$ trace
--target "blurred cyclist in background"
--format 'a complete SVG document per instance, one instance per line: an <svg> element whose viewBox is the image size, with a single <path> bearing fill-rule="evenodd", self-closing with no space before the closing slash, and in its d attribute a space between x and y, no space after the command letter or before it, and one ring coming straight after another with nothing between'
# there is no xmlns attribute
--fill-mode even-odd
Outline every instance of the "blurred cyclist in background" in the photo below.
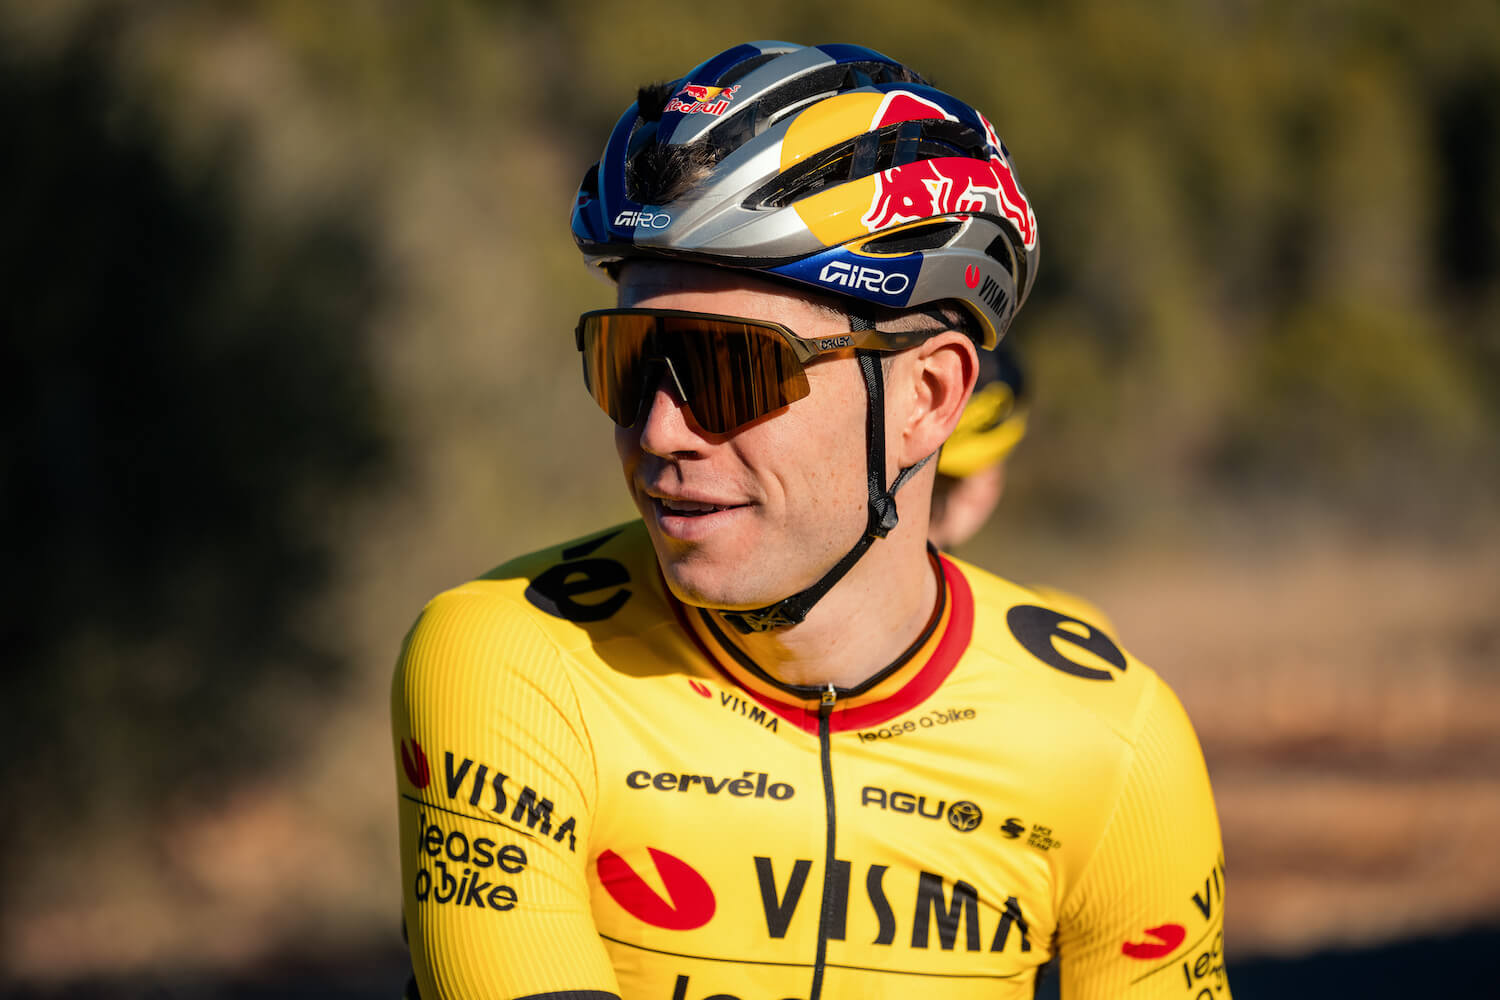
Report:
<svg viewBox="0 0 1500 1000"><path fill-rule="evenodd" d="M972 396L938 458L928 530L931 543L945 550L962 546L980 530L994 512L1004 492L1007 460L1026 433L1030 402L1028 384L1018 354L1007 342L1002 342L992 351L979 354L979 370ZM1046 599L1049 605L1114 635L1114 623L1095 605L1074 594L1043 585L1031 584L1031 589Z"/></svg>
<svg viewBox="0 0 1500 1000"><path fill-rule="evenodd" d="M939 455L929 523L929 538L941 549L955 549L971 539L994 512L1004 490L1006 460L1025 434L1029 405L1025 378L1016 352L1003 340L993 351L979 354L979 371L971 399Z"/></svg>
<svg viewBox="0 0 1500 1000"><path fill-rule="evenodd" d="M1037 219L990 120L889 57L859 46L756 42L727 49L667 84L641 89L578 190L571 229L584 258L617 282L617 306L584 313L572 334L589 394L612 422L624 482L641 516L513 560L430 601L405 641L391 692L404 902L416 994L431 998L725 1000L1031 997L1039 969L1055 954L1068 999L1229 997L1222 964L1223 862L1208 775L1190 722L1168 685L1099 629L1031 591L940 553L927 542L935 457L968 404L982 353L994 350L1032 286L1038 261Z"/></svg>

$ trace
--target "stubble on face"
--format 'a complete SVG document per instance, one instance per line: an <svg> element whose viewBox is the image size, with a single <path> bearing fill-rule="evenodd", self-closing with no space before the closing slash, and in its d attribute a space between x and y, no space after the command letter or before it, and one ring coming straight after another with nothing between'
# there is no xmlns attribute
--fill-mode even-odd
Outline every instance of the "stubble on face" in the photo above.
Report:
<svg viewBox="0 0 1500 1000"><path fill-rule="evenodd" d="M711 435L699 428L681 401L661 389L633 427L616 429L616 442L627 484L649 530L667 582L680 601L704 607L749 609L767 605L811 585L856 542L865 523L864 390L853 358L843 357L808 365L809 396L727 435ZM629 264L620 278L621 306L678 309L775 320L806 336L846 332L839 314L770 282L698 265Z"/></svg>

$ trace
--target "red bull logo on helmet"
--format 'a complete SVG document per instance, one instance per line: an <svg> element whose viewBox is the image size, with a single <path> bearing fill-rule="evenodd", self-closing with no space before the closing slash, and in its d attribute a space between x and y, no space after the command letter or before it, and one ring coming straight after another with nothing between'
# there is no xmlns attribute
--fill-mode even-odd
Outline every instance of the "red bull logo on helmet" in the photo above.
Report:
<svg viewBox="0 0 1500 1000"><path fill-rule="evenodd" d="M880 172L877 176L877 190L869 211L860 219L870 231L878 231L899 223L947 214L983 212L990 203L986 196L998 203L1000 187L991 164L962 157L946 157L921 161Z"/></svg>
<svg viewBox="0 0 1500 1000"><path fill-rule="evenodd" d="M1028 249L1034 247L1036 242L1036 222L1028 201L1022 193L1015 179L1002 143L988 118L980 112L979 117L985 128L991 152L991 164L995 167L1000 189L1000 202L1005 215L1015 223Z"/></svg>
<svg viewBox="0 0 1500 1000"><path fill-rule="evenodd" d="M915 120L940 120L957 121L955 117L937 104L911 92L898 90L887 93L884 97L871 122L871 131L890 125Z"/></svg>
<svg viewBox="0 0 1500 1000"><path fill-rule="evenodd" d="M683 114L704 114L719 116L726 111L740 85L725 87L714 87L689 83L684 85L665 106L664 112L675 112Z"/></svg>
<svg viewBox="0 0 1500 1000"><path fill-rule="evenodd" d="M876 190L868 211L860 220L872 233L903 222L943 215L983 212L992 207L1015 225L1027 247L1035 246L1037 226L1029 204L1021 191L991 123L980 114L991 155L988 162L965 157L942 157L901 165L875 174ZM958 120L938 105L907 91L894 91L886 95L870 124L872 129L911 120Z"/></svg>

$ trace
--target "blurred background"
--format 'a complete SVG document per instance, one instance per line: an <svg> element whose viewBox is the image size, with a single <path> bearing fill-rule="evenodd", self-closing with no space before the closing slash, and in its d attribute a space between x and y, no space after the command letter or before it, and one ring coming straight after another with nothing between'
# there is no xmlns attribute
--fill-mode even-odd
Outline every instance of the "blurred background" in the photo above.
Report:
<svg viewBox="0 0 1500 1000"><path fill-rule="evenodd" d="M1227 943L1232 985L1244 997L1490 995L1500 960L1500 460L1500 8L1491 0L1450 0L1440 15L1401 0L924 2L710 4L612 3L0 0L0 265L3 368L5 819L0 825L0 993L18 997L394 996L404 981L387 708L389 673L402 635L426 598L515 554L630 517L604 417L583 393L570 332L578 311L610 304L611 289L581 266L566 226L576 184L639 83L676 77L717 50L750 38L862 42L920 68L995 120L1042 221L1041 279L1011 336L1028 363L1036 402L999 514L962 554L1006 576L1072 589L1106 609L1125 643L1177 688L1197 724L1218 795L1230 874Z"/></svg>

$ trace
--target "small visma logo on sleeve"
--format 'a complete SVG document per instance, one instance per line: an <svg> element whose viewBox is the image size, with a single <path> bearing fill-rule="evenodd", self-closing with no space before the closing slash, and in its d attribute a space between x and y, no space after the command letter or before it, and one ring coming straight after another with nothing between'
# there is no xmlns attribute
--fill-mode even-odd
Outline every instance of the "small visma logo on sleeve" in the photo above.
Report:
<svg viewBox="0 0 1500 1000"><path fill-rule="evenodd" d="M522 785L518 791L508 774L467 757L459 759L449 750L444 753L444 790L449 800L488 810L498 818L491 821L529 837L548 837L560 844L566 842L569 850L576 853L576 816L555 824L556 812L554 802L530 786ZM430 770L426 755L415 740L403 740L401 748L403 768L409 781L418 789L426 789L431 783ZM419 804L435 805L421 798L406 795Z"/></svg>

